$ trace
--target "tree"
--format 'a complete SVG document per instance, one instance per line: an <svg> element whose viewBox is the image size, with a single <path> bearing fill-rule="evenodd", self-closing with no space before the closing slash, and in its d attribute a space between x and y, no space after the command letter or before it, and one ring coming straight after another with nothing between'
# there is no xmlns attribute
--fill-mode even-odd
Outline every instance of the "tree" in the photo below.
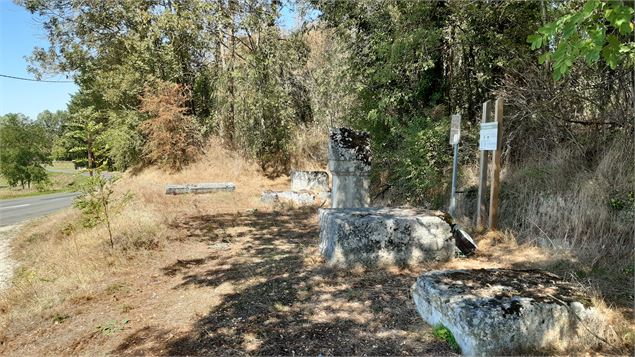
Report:
<svg viewBox="0 0 635 357"><path fill-rule="evenodd" d="M139 129L148 138L143 148L144 156L149 163L155 163L169 170L177 171L194 160L201 151L202 144L200 127L193 117L185 114L187 110L185 103L189 100L189 96L182 86L167 82L161 82L156 89L149 89L142 99L141 111L148 114L150 118L141 123Z"/></svg>
<svg viewBox="0 0 635 357"><path fill-rule="evenodd" d="M101 114L92 107L89 107L78 110L80 111L71 114L71 118L67 126L66 136L71 140L72 146L69 151L81 155L73 160L76 166L85 167L89 171L89 175L93 177L93 170L107 163L102 154L107 150L103 139L104 127Z"/></svg>
<svg viewBox="0 0 635 357"><path fill-rule="evenodd" d="M47 134L44 128L39 124L30 122L24 115L11 113L0 118L0 174L5 177L11 186L21 185L23 189L30 186L32 182L38 183L46 180L48 176L42 165L50 163L50 147L47 146Z"/></svg>
<svg viewBox="0 0 635 357"><path fill-rule="evenodd" d="M64 148L63 148L61 139L64 133L64 128L68 119L68 112L60 110L53 112L46 110L38 114L36 121L36 123L43 127L47 135L47 145L51 151L52 159L67 159L68 154Z"/></svg>
<svg viewBox="0 0 635 357"><path fill-rule="evenodd" d="M622 64L631 67L635 64L635 43L633 39L633 16L634 10L632 6L628 6L629 2L589 0L583 4L575 3L558 19L543 26L534 34L527 36L527 42L531 43L531 48L535 50L544 47L548 48L539 59L540 63L548 63L553 65L553 79L558 80L569 71L575 62L580 59L592 64L602 60L613 70Z"/></svg>
<svg viewBox="0 0 635 357"><path fill-rule="evenodd" d="M82 194L75 199L74 206L81 210L83 223L85 227L92 227L101 222L106 226L109 238L111 248L114 248L114 241L111 222L113 215L117 214L132 197L129 192L119 197L113 196L114 192L114 185L116 178L112 177L106 178L99 170L96 175L88 179L82 186Z"/></svg>

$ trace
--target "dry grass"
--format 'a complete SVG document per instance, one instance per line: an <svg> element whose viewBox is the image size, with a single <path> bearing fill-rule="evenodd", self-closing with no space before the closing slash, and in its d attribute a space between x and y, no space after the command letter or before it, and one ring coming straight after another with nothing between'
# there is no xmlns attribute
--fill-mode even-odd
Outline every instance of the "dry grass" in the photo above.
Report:
<svg viewBox="0 0 635 357"><path fill-rule="evenodd" d="M261 190L287 188L288 179L268 180L252 164L212 143L201 161L176 174L167 174L152 168L124 177L118 184L119 194L130 190L135 198L113 222L116 250L109 249L104 228L85 229L79 225L75 210L64 211L27 227L14 242L14 258L22 264L14 279L12 288L0 293L0 354L77 354L158 355L293 354L314 355L321 354L452 354L451 346L434 338L433 331L416 314L408 291L417 276L427 269L496 267L541 267L576 280L577 256L524 243L518 244L512 234L492 234L481 237L479 254L475 258L455 260L445 265L432 264L412 270L366 270L343 271L326 269L317 251L318 231L315 208L265 207L258 201ZM237 184L237 192L208 195L165 196L165 183L231 181ZM616 346L604 352L630 353L633 327L619 314L614 314Z"/></svg>

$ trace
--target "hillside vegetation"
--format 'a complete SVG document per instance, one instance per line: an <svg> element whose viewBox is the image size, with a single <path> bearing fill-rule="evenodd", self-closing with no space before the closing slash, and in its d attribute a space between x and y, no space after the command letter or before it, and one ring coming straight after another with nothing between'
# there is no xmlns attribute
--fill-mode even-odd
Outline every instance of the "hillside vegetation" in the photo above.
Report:
<svg viewBox="0 0 635 357"><path fill-rule="evenodd" d="M333 354L452 353L451 346L434 338L434 330L417 320L406 290L415 276L425 269L456 267L526 267L547 269L590 290L612 318L611 344L602 353L632 354L635 253L635 75L633 1L554 1L250 0L161 0L104 2L100 0L19 0L43 25L49 45L34 49L30 69L36 76L65 73L79 86L66 111L42 113L35 122L16 113L0 117L0 133L17 144L3 147L0 174L13 184L45 182L44 165L53 160L71 160L88 171L111 170L124 173L114 185L113 200L121 203L106 226L99 219L88 224L78 209L69 209L23 228L14 242L14 259L20 263L11 288L0 293L0 351L33 354ZM451 114L462 113L459 167L459 222L479 241L477 257L405 271L334 271L324 268L317 252L318 229L315 209L264 205L258 200L262 190L287 188L291 169L325 169L328 127L346 126L369 132L372 141L371 204L448 209L453 148L448 143ZM474 227L479 155L478 144L483 102L499 98L505 103L499 230L492 232ZM237 192L197 196L165 196L165 183L236 182ZM39 134L35 150L24 143L29 131ZM112 224L112 248L106 227Z"/></svg>

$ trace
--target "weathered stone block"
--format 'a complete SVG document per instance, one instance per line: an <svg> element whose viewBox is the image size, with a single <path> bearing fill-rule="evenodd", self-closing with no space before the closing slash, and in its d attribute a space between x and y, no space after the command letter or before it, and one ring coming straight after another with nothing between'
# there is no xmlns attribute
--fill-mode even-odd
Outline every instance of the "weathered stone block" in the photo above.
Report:
<svg viewBox="0 0 635 357"><path fill-rule="evenodd" d="M342 208L338 209L319 209L320 229L320 251L329 265L346 266L360 263L366 265L384 265L412 266L424 261L444 261L453 258L455 248L450 225L441 218L443 214L439 212L408 208Z"/></svg>
<svg viewBox="0 0 635 357"><path fill-rule="evenodd" d="M369 179L371 158L370 141L369 133L357 131L346 128L332 128L330 131L328 154L328 164L333 176L332 195L332 207L339 208L368 207L370 203L369 188Z"/></svg>
<svg viewBox="0 0 635 357"><path fill-rule="evenodd" d="M291 174L291 191L300 191L304 190L316 192L325 192L329 191L329 182L328 173L324 171L293 171Z"/></svg>
<svg viewBox="0 0 635 357"><path fill-rule="evenodd" d="M412 287L412 293L417 310L426 322L432 325L442 324L452 332L464 355L509 355L543 353L551 354L555 351L571 352L597 346L606 332L606 319L592 306L591 299L575 285L567 282L552 274L535 270L482 269L478 270L454 270L430 272L422 275Z"/></svg>
<svg viewBox="0 0 635 357"><path fill-rule="evenodd" d="M261 194L261 202L272 204L278 202L285 202L294 204L300 206L320 204L329 199L329 192L322 192L314 193L303 191L305 192L289 191L266 191Z"/></svg>
<svg viewBox="0 0 635 357"><path fill-rule="evenodd" d="M333 208L344 208L367 207L370 205L370 178L366 175L341 175L334 173L333 176L333 182L332 205Z"/></svg>
<svg viewBox="0 0 635 357"><path fill-rule="evenodd" d="M353 130L346 128L330 128L328 154L329 168L332 172L356 174L368 173L370 170L371 160L370 137L367 132Z"/></svg>
<svg viewBox="0 0 635 357"><path fill-rule="evenodd" d="M200 183L198 184L170 185L166 185L166 194L174 194L172 195L192 193L199 194L218 192L230 192L235 190L235 185L232 183Z"/></svg>

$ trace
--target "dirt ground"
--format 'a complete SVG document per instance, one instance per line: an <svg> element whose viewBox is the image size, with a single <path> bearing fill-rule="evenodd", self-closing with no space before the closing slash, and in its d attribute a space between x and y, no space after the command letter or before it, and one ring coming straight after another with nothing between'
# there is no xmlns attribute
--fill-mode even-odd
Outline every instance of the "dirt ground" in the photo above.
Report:
<svg viewBox="0 0 635 357"><path fill-rule="evenodd" d="M116 239L121 248L110 250L103 227L87 230L74 226L78 213L69 210L34 224L14 240L12 257L18 264L10 289L0 290L0 355L417 355L452 355L456 353L448 343L436 337L433 329L418 316L409 290L419 274L432 269L500 267L547 269L577 283L583 289L594 284L577 274L573 258L561 253L552 254L533 246L518 246L510 235L497 234L481 237L477 256L409 269L331 269L326 267L318 251L319 231L316 208L268 207L258 201L262 190L288 188L288 179L268 181L228 154L210 149L210 158L176 177L150 170L140 176L122 180L121 187L135 192L135 201L115 220ZM623 340L633 339L632 275L608 282L612 288L601 288L602 297L619 316L619 324L613 325L619 343L601 352L629 354L633 345ZM167 182L197 182L202 177L210 181L235 181L239 188L233 193L187 196L165 196L163 186ZM125 251L136 242L146 242L139 250ZM217 170L223 165L236 170Z"/></svg>
<svg viewBox="0 0 635 357"><path fill-rule="evenodd" d="M188 216L174 223L183 234L137 272L121 276L105 277L103 293L68 301L26 321L21 321L0 335L0 353L14 355L74 354L157 355L395 355L445 355L454 353L448 344L435 338L431 330L416 313L409 290L419 271L391 271L333 270L324 267L317 251L318 231L315 207L287 211L249 212Z"/></svg>
<svg viewBox="0 0 635 357"><path fill-rule="evenodd" d="M317 251L318 229L315 207L289 210L254 211L186 216L172 224L182 235L135 272L104 278L102 293L68 301L9 329L0 335L0 353L4 355L97 354L135 355L450 355L455 353L448 344L434 337L432 328L424 323L415 311L409 289L420 272L431 267L414 270L333 270L325 267ZM485 256L455 261L449 266L481 265L495 256Z"/></svg>

